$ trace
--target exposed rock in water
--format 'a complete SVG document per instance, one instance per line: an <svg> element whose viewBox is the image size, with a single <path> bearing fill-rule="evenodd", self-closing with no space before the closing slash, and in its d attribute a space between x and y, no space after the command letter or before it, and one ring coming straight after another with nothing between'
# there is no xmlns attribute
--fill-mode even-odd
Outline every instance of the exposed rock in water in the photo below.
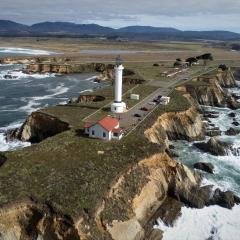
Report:
<svg viewBox="0 0 240 240"><path fill-rule="evenodd" d="M217 118L220 116L218 114L206 113L202 116L204 116L204 118Z"/></svg>
<svg viewBox="0 0 240 240"><path fill-rule="evenodd" d="M195 146L201 150L209 153L216 156L224 156L229 155L240 156L240 148L236 147L233 146L233 144L226 142L221 141L215 137L211 138L210 139L207 143L204 142L194 143Z"/></svg>
<svg viewBox="0 0 240 240"><path fill-rule="evenodd" d="M7 159L5 155L1 153L0 154L0 167L4 164Z"/></svg>
<svg viewBox="0 0 240 240"><path fill-rule="evenodd" d="M212 130L210 129L206 131L206 135L212 137L219 136L223 133L219 130L213 130L215 129Z"/></svg>
<svg viewBox="0 0 240 240"><path fill-rule="evenodd" d="M81 95L78 97L74 97L69 100L70 105L71 104L74 103L89 102L97 102L104 101L105 99L105 97L98 95Z"/></svg>
<svg viewBox="0 0 240 240"><path fill-rule="evenodd" d="M226 135L230 136L234 136L240 134L240 129L232 128L233 127L230 128L226 131L225 132Z"/></svg>
<svg viewBox="0 0 240 240"><path fill-rule="evenodd" d="M224 142L222 142L218 139L214 137L213 138L209 138L211 139L206 143L204 142L194 143L194 147L195 146L201 150L205 152L207 152L217 156L223 156L228 155L228 151L230 150L232 145L228 143Z"/></svg>
<svg viewBox="0 0 240 240"><path fill-rule="evenodd" d="M227 115L230 117L235 118L236 117L236 113L232 112Z"/></svg>
<svg viewBox="0 0 240 240"><path fill-rule="evenodd" d="M218 205L225 208L231 209L235 204L235 203L238 204L240 203L240 199L236 196L235 196L233 192L229 191L223 192L219 189L216 189L213 195L213 196L209 202L209 205Z"/></svg>
<svg viewBox="0 0 240 240"><path fill-rule="evenodd" d="M7 74L3 76L5 80L6 79L16 79L18 77L16 76L12 76L11 74Z"/></svg>
<svg viewBox="0 0 240 240"><path fill-rule="evenodd" d="M37 143L47 138L55 135L64 131L69 130L69 124L60 120L57 118L41 112L34 112L29 116L25 122L19 129L15 129L10 132L6 133L7 134L6 138L7 140L18 139L22 141L27 141L33 143Z"/></svg>
<svg viewBox="0 0 240 240"><path fill-rule="evenodd" d="M209 200L210 199L212 186L206 186L202 187L196 186L192 186L191 188L187 189L185 187L185 190L182 186L176 185L171 189L170 194L170 196L185 204L187 206L192 208L196 208L200 209L206 206L206 204Z"/></svg>
<svg viewBox="0 0 240 240"><path fill-rule="evenodd" d="M235 126L239 126L240 124L239 122L235 121L231 123Z"/></svg>
<svg viewBox="0 0 240 240"><path fill-rule="evenodd" d="M235 109L239 109L240 107L240 103L238 102L237 101L234 97L228 97L227 100L228 107L235 110Z"/></svg>
<svg viewBox="0 0 240 240"><path fill-rule="evenodd" d="M156 219L160 218L167 226L173 226L176 219L181 216L181 208L183 205L182 203L170 197L167 197L166 199L158 210L154 216L155 220Z"/></svg>
<svg viewBox="0 0 240 240"><path fill-rule="evenodd" d="M163 232L159 229L152 229L150 233L147 237L146 239L149 240L162 240L163 238Z"/></svg>
<svg viewBox="0 0 240 240"><path fill-rule="evenodd" d="M195 168L209 173L213 174L213 172L214 166L210 163L203 162L199 162L197 163L196 163L193 165L194 167Z"/></svg>

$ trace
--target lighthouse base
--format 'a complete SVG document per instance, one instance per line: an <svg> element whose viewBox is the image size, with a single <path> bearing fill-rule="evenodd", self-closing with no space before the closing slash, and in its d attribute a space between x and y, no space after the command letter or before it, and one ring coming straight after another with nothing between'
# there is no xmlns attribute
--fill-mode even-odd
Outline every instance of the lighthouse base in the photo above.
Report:
<svg viewBox="0 0 240 240"><path fill-rule="evenodd" d="M116 113L122 113L126 111L126 104L123 102L115 102L111 104L111 112Z"/></svg>

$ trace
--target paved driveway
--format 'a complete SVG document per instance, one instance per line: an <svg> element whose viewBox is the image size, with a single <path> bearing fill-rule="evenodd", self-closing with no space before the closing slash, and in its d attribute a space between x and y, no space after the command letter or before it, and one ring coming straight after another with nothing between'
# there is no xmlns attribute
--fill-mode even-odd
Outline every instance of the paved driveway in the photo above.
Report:
<svg viewBox="0 0 240 240"><path fill-rule="evenodd" d="M114 116L120 120L120 127L124 128L125 134L126 134L132 130L138 124L142 121L145 116L155 109L156 105L152 105L148 103L153 102L154 99L160 95L163 96L167 96L172 90L176 85L182 82L183 83L190 80L191 76L190 75L186 73L187 74L182 74L182 75L172 79L169 79L169 81L151 81L150 84L156 86L157 86L158 83L159 89L158 89L126 112L121 114L116 114L112 115ZM200 73L199 76L203 74L215 70L213 69ZM142 111L141 108L145 108L144 107L148 109L148 111ZM133 116L136 114L140 115L140 117ZM189 80L186 78L190 77Z"/></svg>

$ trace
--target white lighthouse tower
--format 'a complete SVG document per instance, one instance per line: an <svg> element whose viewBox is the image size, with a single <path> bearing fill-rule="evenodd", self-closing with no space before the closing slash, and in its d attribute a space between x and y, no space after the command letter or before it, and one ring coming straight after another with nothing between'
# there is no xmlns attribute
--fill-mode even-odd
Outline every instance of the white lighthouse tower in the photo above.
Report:
<svg viewBox="0 0 240 240"><path fill-rule="evenodd" d="M124 67L123 67L121 59L119 55L116 59L115 72L115 96L114 103L112 103L111 107L111 111L115 113L122 113L126 111L126 105L123 101L122 103L122 80Z"/></svg>

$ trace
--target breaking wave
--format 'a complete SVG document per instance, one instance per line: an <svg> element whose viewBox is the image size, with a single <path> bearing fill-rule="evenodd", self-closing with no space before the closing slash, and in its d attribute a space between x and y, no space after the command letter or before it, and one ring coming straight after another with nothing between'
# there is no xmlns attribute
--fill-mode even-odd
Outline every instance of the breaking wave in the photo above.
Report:
<svg viewBox="0 0 240 240"><path fill-rule="evenodd" d="M8 47L4 48L0 48L0 53L9 54L14 54L19 55L17 54L26 55L44 55L57 54L57 53L49 51L43 50L32 49L26 48L17 48Z"/></svg>
<svg viewBox="0 0 240 240"><path fill-rule="evenodd" d="M8 130L17 128L21 126L22 124L22 122L16 122L18 123L13 123L8 126L0 128L0 151L12 151L21 148L26 147L31 145L30 143L26 142L24 142L16 140L7 142L5 138L5 132Z"/></svg>

